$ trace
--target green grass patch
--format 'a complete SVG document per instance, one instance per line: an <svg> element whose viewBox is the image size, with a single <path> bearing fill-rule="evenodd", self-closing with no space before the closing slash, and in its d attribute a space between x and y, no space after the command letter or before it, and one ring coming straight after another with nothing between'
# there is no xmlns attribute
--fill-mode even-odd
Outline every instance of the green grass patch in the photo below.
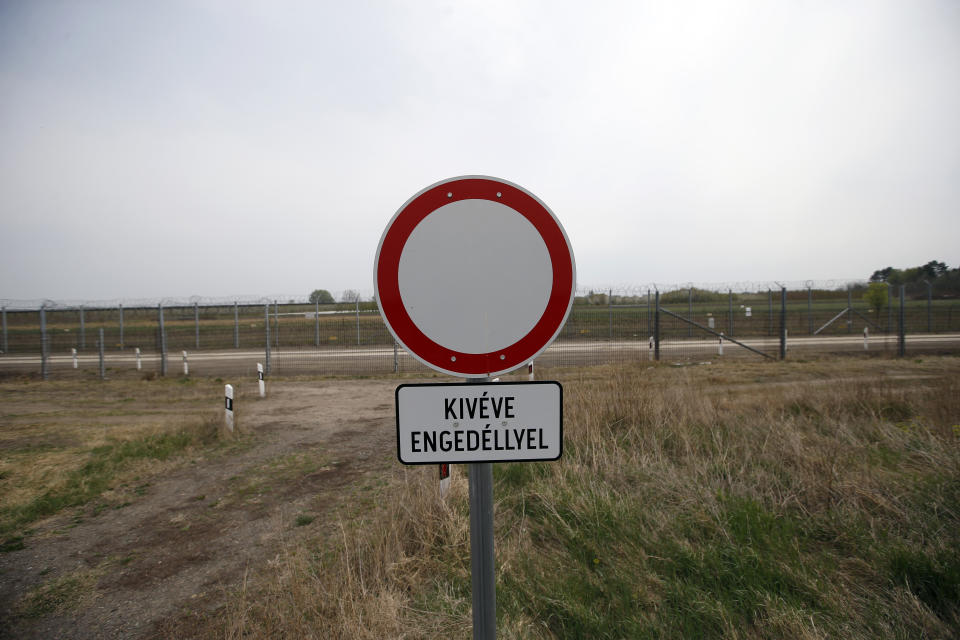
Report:
<svg viewBox="0 0 960 640"><path fill-rule="evenodd" d="M0 511L0 533L5 533L68 508L83 505L94 499L113 486L119 473L142 460L166 460L178 455L189 448L208 444L216 439L217 422L211 419L198 426L184 428L174 431L150 435L131 440L116 441L90 450L86 460L81 466L69 472L63 482L47 489L24 504L9 506Z"/></svg>
<svg viewBox="0 0 960 640"><path fill-rule="evenodd" d="M39 618L50 614L67 612L76 608L86 599L92 596L100 570L81 570L60 577L31 590L17 603L16 610L21 617L28 618Z"/></svg>

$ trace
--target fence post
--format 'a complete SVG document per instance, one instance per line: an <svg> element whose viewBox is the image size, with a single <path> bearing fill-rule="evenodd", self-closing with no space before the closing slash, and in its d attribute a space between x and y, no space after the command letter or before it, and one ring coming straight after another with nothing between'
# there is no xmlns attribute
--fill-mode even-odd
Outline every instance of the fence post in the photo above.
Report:
<svg viewBox="0 0 960 640"><path fill-rule="evenodd" d="M200 339L199 316L198 304L196 301L194 304L195 328L195 348L199 350L200 346Z"/></svg>
<svg viewBox="0 0 960 640"><path fill-rule="evenodd" d="M779 356L781 360L785 360L786 356L787 331L786 324L786 287L781 287L781 299L780 322L780 351Z"/></svg>
<svg viewBox="0 0 960 640"><path fill-rule="evenodd" d="M319 296L315 302L315 346L319 348L320 344L320 334L319 311Z"/></svg>
<svg viewBox="0 0 960 640"><path fill-rule="evenodd" d="M41 304L40 313L41 350L41 376L44 381L48 380L49 375L48 372L47 347L48 343L47 339L46 320L46 316L45 307Z"/></svg>
<svg viewBox="0 0 960 640"><path fill-rule="evenodd" d="M889 336L892 326L892 288L889 282L885 284L887 284L888 302L888 316L887 323L886 332Z"/></svg>
<svg viewBox="0 0 960 640"><path fill-rule="evenodd" d="M265 366L266 372L268 375L271 371L270 346L270 322L269 303L267 303L265 307L265 328L266 332L265 347Z"/></svg>
<svg viewBox="0 0 960 640"><path fill-rule="evenodd" d="M648 287L647 296L647 335L652 335L652 328L651 305L651 293Z"/></svg>
<svg viewBox="0 0 960 640"><path fill-rule="evenodd" d="M123 308L122 304L119 304L119 313L120 337L119 335L120 349L123 350L124 348L124 331L123 312Z"/></svg>
<svg viewBox="0 0 960 640"><path fill-rule="evenodd" d="M81 305L79 308L80 333L79 338L79 344L80 350L85 350L85 328L84 307Z"/></svg>
<svg viewBox="0 0 960 640"><path fill-rule="evenodd" d="M360 333L360 317L359 304L360 298L359 293L356 298L356 317L357 339L357 344L359 347L361 342Z"/></svg>
<svg viewBox="0 0 960 640"><path fill-rule="evenodd" d="M692 286L688 290L688 319L693 320L692 305ZM688 337L692 337L692 325L688 325Z"/></svg>
<svg viewBox="0 0 960 640"><path fill-rule="evenodd" d="M608 294L608 340L612 340L612 327L613 323L612 304L612 289L609 289Z"/></svg>
<svg viewBox="0 0 960 640"><path fill-rule="evenodd" d="M932 284L930 281L924 280L927 286L927 332L932 334Z"/></svg>
<svg viewBox="0 0 960 640"><path fill-rule="evenodd" d="M158 303L158 315L160 342L161 376L166 376L167 372L167 353L162 303Z"/></svg>
<svg viewBox="0 0 960 640"><path fill-rule="evenodd" d="M773 304L772 291L768 286L768 335L773 336Z"/></svg>
<svg viewBox="0 0 960 640"><path fill-rule="evenodd" d="M274 311L275 333L275 338L276 348L279 349L279 307L278 302L276 299L274 302Z"/></svg>
<svg viewBox="0 0 960 640"><path fill-rule="evenodd" d="M812 305L812 288L808 285L808 316L809 334L813 335L814 328L813 328Z"/></svg>
<svg viewBox="0 0 960 640"><path fill-rule="evenodd" d="M656 291L655 296L654 327L654 357L655 361L660 361L660 306L659 302L660 296L659 291Z"/></svg>
<svg viewBox="0 0 960 640"><path fill-rule="evenodd" d="M5 305L2 309L2 351L4 355L8 352L8 341L7 318L7 313Z"/></svg>
<svg viewBox="0 0 960 640"><path fill-rule="evenodd" d="M729 318L728 335L733 336L734 334L734 313L733 308L732 289L728 289Z"/></svg>
<svg viewBox="0 0 960 640"><path fill-rule="evenodd" d="M849 283L847 287L848 299L848 305L847 318L846 320L848 328L848 333L852 333L853 329L853 318L852 295L852 291Z"/></svg>
<svg viewBox="0 0 960 640"><path fill-rule="evenodd" d="M394 341L393 349L394 359L394 373L399 373L398 345L397 341Z"/></svg>
<svg viewBox="0 0 960 640"><path fill-rule="evenodd" d="M99 374L101 380L105 380L105 372L104 349L104 331L102 327L99 330L98 344L99 366Z"/></svg>
<svg viewBox="0 0 960 640"><path fill-rule="evenodd" d="M898 357L904 357L905 355L905 285L899 285L899 305L898 338Z"/></svg>
<svg viewBox="0 0 960 640"><path fill-rule="evenodd" d="M237 349L239 348L239 318L238 303L235 299L234 310L234 348Z"/></svg>

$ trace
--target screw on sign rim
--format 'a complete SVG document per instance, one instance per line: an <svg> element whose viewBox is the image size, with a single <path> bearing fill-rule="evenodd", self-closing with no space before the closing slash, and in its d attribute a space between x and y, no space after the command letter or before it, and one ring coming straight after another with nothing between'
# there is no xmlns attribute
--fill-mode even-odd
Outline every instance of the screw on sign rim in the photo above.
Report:
<svg viewBox="0 0 960 640"><path fill-rule="evenodd" d="M375 263L374 284L376 296L384 320L392 335L417 359L436 370L454 375L471 376L499 375L524 365L547 347L562 329L572 305L575 285L575 263L570 243L560 223L544 203L518 185L500 179L484 176L463 176L442 181L428 187L414 196L399 209L385 229L378 248ZM399 281L400 261L408 239L422 221L439 208L462 200L487 200L505 205L522 216L532 225L543 241L552 267L551 287L545 308L539 319L525 335L511 344L483 353L470 353L441 345L423 332L412 319L405 306Z"/></svg>

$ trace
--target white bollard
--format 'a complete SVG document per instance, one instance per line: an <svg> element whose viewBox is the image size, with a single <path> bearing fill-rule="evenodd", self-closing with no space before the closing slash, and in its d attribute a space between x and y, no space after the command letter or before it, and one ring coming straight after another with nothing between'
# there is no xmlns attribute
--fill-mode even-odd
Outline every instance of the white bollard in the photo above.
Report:
<svg viewBox="0 0 960 640"><path fill-rule="evenodd" d="M863 347L866 352L868 349L868 328L864 326L863 337Z"/></svg>
<svg viewBox="0 0 960 640"><path fill-rule="evenodd" d="M719 335L718 344L718 355L723 355L723 334L722 331L720 337Z"/></svg>
<svg viewBox="0 0 960 640"><path fill-rule="evenodd" d="M139 347L138 346L135 350L136 364L136 368L138 371L142 369L142 365L141 352Z"/></svg>
<svg viewBox="0 0 960 640"><path fill-rule="evenodd" d="M189 374L188 360L187 351L182 351L183 365L183 373L185 376Z"/></svg>
<svg viewBox="0 0 960 640"><path fill-rule="evenodd" d="M265 390L264 371L262 363L258 363L257 366L258 379L259 389L259 394L261 398L265 398Z"/></svg>
<svg viewBox="0 0 960 640"><path fill-rule="evenodd" d="M231 434L234 430L234 409L233 405L234 397L234 391L232 385L228 384L225 387L225 424L227 429Z"/></svg>
<svg viewBox="0 0 960 640"><path fill-rule="evenodd" d="M444 463L439 465L440 491L441 497L445 496L449 489L451 482L451 475L450 464Z"/></svg>
<svg viewBox="0 0 960 640"><path fill-rule="evenodd" d="M78 364L77 349L75 348L71 348L72 356L72 365L74 369L78 369Z"/></svg>
<svg viewBox="0 0 960 640"><path fill-rule="evenodd" d="M535 380L534 369L534 362L530 361L528 365L528 379L529 381L533 381Z"/></svg>

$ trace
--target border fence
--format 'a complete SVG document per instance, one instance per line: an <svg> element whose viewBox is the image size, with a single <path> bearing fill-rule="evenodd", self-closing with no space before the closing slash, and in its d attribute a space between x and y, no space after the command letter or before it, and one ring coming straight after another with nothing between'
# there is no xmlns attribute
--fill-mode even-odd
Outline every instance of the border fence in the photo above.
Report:
<svg viewBox="0 0 960 640"><path fill-rule="evenodd" d="M38 372L44 378L97 371L101 377L133 369L147 375L178 375L182 369L201 375L241 374L256 375L256 363L263 362L268 374L370 374L400 372L431 372L395 343L372 300L350 291L339 303L325 304L289 297L224 300L204 299L94 303L0 300L0 373ZM868 284L862 281L807 283L762 283L662 285L578 290L571 313L557 340L537 361L551 367L650 360L685 362L731 358L784 359L791 353L850 353L899 355L960 352L960 299L939 297L927 286L886 286L886 295L866 295Z"/></svg>

